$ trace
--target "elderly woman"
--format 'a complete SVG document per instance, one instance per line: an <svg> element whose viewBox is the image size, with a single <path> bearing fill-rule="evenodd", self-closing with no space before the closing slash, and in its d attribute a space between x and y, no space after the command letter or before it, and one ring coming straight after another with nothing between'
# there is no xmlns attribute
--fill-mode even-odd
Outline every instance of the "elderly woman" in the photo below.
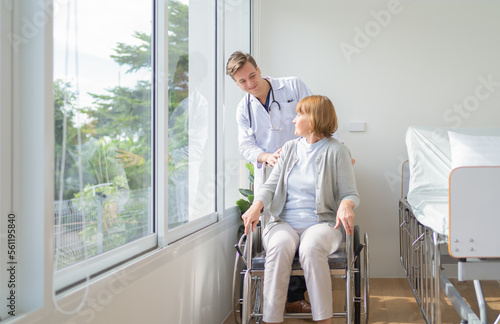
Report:
<svg viewBox="0 0 500 324"><path fill-rule="evenodd" d="M300 261L303 269L312 309L313 320L322 323L330 323L333 311L331 281L328 263L328 255L336 251L344 238L340 228L341 223L347 235L353 234L354 208L360 203L349 151L345 146L331 136L337 129L337 119L334 106L326 96L310 96L301 100L296 107L297 116L293 120L296 135L300 137L285 144L280 157L269 178L255 197L253 204L243 216L246 233L256 228L263 206L269 206L270 220L265 228L263 241L266 252L266 259L264 279L264 299L263 320L267 323L277 323L282 322L293 258L298 248Z"/></svg>

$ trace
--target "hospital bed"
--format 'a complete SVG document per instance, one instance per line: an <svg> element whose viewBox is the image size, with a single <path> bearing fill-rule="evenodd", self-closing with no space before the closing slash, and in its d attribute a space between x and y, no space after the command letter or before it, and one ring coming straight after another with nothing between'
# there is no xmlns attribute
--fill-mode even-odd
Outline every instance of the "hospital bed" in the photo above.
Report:
<svg viewBox="0 0 500 324"><path fill-rule="evenodd" d="M498 207L500 196L500 128L463 128L459 129L428 127L410 127L405 135L409 159L402 166L401 197L399 201L399 221L400 255L401 262L420 309L427 323L441 323L441 293L444 292L464 323L488 323L485 300L482 292L480 280L500 280L500 246L499 242L500 222L500 211ZM455 270L459 281L473 281L480 313L479 317L472 309L445 275L444 264L448 273L450 268Z"/></svg>
<svg viewBox="0 0 500 324"><path fill-rule="evenodd" d="M237 323L262 323L263 309L263 292L262 288L265 262L265 251L262 245L262 233L269 216L265 207L260 223L256 228L255 232L251 232L247 235L243 234L235 246L236 254L233 278L233 313ZM343 312L336 312L332 313L332 318L345 318L347 323L355 323L368 322L369 299L369 257L368 236L366 232L361 243L360 238L359 226L354 226L354 234L346 237L344 232L345 240L337 251L329 256L330 271L333 278L340 278L345 281L345 304ZM296 254L292 267L292 276L300 276L304 274ZM283 318L299 318L312 319L312 313L285 313ZM262 168L263 175L261 179L267 179L266 172L269 168Z"/></svg>

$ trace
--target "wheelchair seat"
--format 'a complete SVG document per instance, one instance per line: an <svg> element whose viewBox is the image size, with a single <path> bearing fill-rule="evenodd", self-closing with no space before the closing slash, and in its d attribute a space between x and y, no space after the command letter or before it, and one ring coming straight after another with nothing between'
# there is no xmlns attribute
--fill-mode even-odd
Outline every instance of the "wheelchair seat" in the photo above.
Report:
<svg viewBox="0 0 500 324"><path fill-rule="evenodd" d="M344 241L337 251L329 255L328 260L330 269L346 269L347 259L345 243ZM265 270L265 252L258 252L252 259L252 270ZM292 265L292 274L297 274L297 271L302 271L301 265L299 260L298 253L296 253Z"/></svg>

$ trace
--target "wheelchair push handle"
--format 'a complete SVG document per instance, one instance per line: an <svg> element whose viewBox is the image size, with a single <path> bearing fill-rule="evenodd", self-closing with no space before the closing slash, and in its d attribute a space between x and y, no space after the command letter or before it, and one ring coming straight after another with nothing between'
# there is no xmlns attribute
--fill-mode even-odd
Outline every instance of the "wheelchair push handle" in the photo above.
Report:
<svg viewBox="0 0 500 324"><path fill-rule="evenodd" d="M246 239L246 235L244 234L242 234L237 244L234 246L236 250L241 257L243 257L243 252L241 248L242 245L244 240Z"/></svg>
<svg viewBox="0 0 500 324"><path fill-rule="evenodd" d="M235 246L235 248L240 257L247 268L250 268L249 265L251 263L252 253L252 235L250 235L242 234L239 241ZM245 242L245 246L243 248L243 242Z"/></svg>

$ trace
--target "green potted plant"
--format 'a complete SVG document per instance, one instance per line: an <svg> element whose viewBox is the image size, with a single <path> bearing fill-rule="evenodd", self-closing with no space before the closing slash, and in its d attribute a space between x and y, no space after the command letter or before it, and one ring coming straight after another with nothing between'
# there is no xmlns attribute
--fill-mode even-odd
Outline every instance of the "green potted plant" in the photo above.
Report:
<svg viewBox="0 0 500 324"><path fill-rule="evenodd" d="M240 217L245 213L253 202L254 196L253 190L254 178L254 166L250 163L246 163L245 166L249 171L249 175L250 189L238 188L240 194L244 197L236 201L236 205L238 206L241 213ZM244 225L240 225L238 232L238 236L239 238L244 231Z"/></svg>

